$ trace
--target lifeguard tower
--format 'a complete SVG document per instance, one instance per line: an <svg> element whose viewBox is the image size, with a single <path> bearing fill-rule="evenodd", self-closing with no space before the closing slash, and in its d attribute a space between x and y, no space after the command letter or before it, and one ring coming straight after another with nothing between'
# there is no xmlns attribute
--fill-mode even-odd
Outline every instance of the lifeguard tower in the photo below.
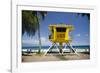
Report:
<svg viewBox="0 0 100 73"><path fill-rule="evenodd" d="M48 51L49 53L50 49L54 48L55 45L56 47L59 51L60 54L63 54L63 47L64 49L63 44L64 43L66 48L67 45L70 49L70 52L76 53L74 48L72 47L70 43L72 42L72 39L69 35L70 31L71 31L75 28L71 25L62 24L59 24L55 25L49 25L49 29L51 33L51 35L49 35L49 39L52 43L52 47L51 45L46 52L46 55Z"/></svg>

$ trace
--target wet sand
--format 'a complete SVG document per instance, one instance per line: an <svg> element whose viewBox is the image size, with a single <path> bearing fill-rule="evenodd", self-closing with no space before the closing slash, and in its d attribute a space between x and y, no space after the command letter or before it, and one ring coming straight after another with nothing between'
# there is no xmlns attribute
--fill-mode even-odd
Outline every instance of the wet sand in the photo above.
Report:
<svg viewBox="0 0 100 73"><path fill-rule="evenodd" d="M89 53L78 53L78 55L76 54L71 53L67 53L63 55L55 54L54 52L54 54L40 55L32 53L31 54L23 55L22 56L22 62L41 62L45 61L43 62L50 61L61 61L74 60L85 60L90 59L90 57Z"/></svg>

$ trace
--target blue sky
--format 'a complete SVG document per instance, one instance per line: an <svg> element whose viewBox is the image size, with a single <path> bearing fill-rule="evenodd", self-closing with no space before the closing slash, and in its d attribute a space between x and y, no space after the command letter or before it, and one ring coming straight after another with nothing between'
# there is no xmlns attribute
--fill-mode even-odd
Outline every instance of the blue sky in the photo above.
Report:
<svg viewBox="0 0 100 73"><path fill-rule="evenodd" d="M48 28L48 25L53 24L58 24L63 23L67 25L73 25L75 29L72 31L73 41L72 40L72 45L89 45L90 37L90 21L86 15L84 16L78 15L77 13L67 12L47 12L47 14L44 20L40 20L40 31L41 31L40 33L41 37L42 45L49 45L53 44L48 40L48 35L50 35L50 32ZM35 36L31 37L30 37L26 34L25 33L22 37L22 42L23 46L34 46L39 44L37 32L36 32Z"/></svg>

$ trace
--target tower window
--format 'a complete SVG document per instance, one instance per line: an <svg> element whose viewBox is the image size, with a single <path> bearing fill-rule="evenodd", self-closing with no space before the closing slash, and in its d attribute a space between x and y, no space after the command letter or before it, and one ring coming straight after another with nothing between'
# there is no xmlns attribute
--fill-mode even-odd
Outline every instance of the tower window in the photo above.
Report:
<svg viewBox="0 0 100 73"><path fill-rule="evenodd" d="M64 27L58 27L56 28L57 32L66 32L66 28Z"/></svg>

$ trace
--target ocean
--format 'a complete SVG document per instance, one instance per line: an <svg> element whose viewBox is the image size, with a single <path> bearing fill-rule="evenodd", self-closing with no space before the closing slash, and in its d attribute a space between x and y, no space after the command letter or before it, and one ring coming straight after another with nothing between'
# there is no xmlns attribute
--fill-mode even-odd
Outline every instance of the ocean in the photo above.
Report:
<svg viewBox="0 0 100 73"><path fill-rule="evenodd" d="M89 49L91 47L88 45L81 45L79 46L72 46L73 48L82 49ZM39 46L22 46L22 49L35 49L33 50L39 49ZM51 46L41 46L41 49L47 49ZM55 46L54 49L56 48ZM67 46L66 48L68 48ZM64 47L63 46L63 48L64 48Z"/></svg>

